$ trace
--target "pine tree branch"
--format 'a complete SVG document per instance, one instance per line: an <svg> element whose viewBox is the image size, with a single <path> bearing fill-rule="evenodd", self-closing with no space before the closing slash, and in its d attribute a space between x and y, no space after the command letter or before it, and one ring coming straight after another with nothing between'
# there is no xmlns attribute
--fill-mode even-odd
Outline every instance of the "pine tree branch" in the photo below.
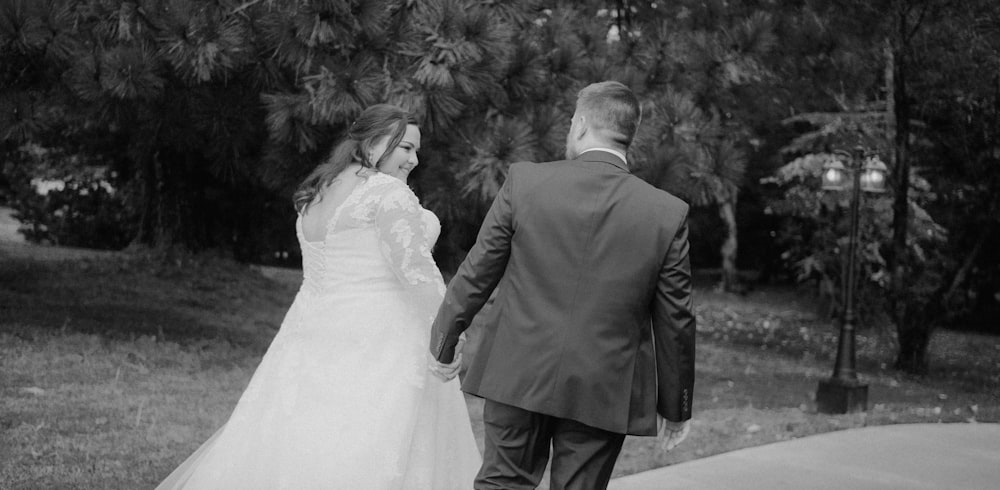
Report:
<svg viewBox="0 0 1000 490"><path fill-rule="evenodd" d="M931 1L929 0L923 3L923 8L918 17L917 21L913 24L913 28L911 30L906 36L904 43L909 44L915 36L921 27L923 23L930 8Z"/></svg>
<svg viewBox="0 0 1000 490"><path fill-rule="evenodd" d="M987 239L992 232L992 226L987 226L980 234L972 250L966 254L966 258L961 266L956 271L949 285L943 295L944 301L949 301L955 294L959 287L961 287L978 258Z"/></svg>
<svg viewBox="0 0 1000 490"><path fill-rule="evenodd" d="M231 13L232 15L236 15L253 6L262 0L251 0L246 2L234 9Z"/></svg>

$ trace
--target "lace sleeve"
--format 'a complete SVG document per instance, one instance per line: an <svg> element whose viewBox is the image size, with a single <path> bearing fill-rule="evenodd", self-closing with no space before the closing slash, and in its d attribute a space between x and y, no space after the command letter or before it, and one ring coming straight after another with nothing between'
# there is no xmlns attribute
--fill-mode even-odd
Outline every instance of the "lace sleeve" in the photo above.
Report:
<svg viewBox="0 0 1000 490"><path fill-rule="evenodd" d="M380 193L380 200L375 218L381 252L402 284L412 291L421 317L426 317L429 325L435 316L445 291L442 276L432 257L431 251L436 232L431 229L422 216L423 211L416 196L401 182L386 186L385 191Z"/></svg>

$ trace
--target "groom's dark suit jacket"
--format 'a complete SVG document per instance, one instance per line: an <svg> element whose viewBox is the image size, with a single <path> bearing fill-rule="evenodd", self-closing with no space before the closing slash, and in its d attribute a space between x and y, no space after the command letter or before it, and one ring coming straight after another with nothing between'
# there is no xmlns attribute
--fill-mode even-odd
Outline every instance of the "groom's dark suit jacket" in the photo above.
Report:
<svg viewBox="0 0 1000 490"><path fill-rule="evenodd" d="M431 352L441 361L450 362L458 338L498 286L494 304L486 316L482 342L463 379L464 392L539 413L573 420L611 432L655 436L657 411L672 422L690 419L694 379L695 326L690 297L691 290L686 203L630 174L624 161L608 152L589 151L570 161L514 164L483 223L477 241L451 281L433 327Z"/></svg>

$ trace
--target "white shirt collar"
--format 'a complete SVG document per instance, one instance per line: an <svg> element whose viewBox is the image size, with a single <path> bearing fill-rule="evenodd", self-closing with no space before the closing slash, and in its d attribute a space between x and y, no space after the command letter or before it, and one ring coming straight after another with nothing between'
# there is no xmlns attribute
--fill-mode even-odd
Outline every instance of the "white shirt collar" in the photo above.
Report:
<svg viewBox="0 0 1000 490"><path fill-rule="evenodd" d="M620 158L624 162L628 165L628 162L625 154L617 150L609 148L599 147L589 148L580 153L580 155L588 152L597 151L601 151L610 153Z"/></svg>

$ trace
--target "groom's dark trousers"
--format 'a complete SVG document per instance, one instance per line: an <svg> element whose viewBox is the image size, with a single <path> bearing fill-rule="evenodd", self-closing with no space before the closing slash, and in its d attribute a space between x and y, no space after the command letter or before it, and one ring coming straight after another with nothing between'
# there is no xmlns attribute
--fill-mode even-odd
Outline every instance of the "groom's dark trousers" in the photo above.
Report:
<svg viewBox="0 0 1000 490"><path fill-rule="evenodd" d="M486 449L483 469L475 488L533 488L544 468L548 443L552 442L553 488L604 489L625 434L655 436L658 414L676 423L690 418L694 378L695 322L691 307L687 204L631 175L625 162L611 152L589 151L570 161L513 164L483 223L476 242L450 282L433 327L431 352L439 361L451 362L457 340L496 289L494 305L483 313L476 354L472 355L462 383L463 391L486 399Z"/></svg>
<svg viewBox="0 0 1000 490"><path fill-rule="evenodd" d="M534 489L540 484L550 453L550 444L553 455L550 482L550 490L591 490L608 486L616 459L622 447L625 435L606 431L585 425L575 421L536 413L486 399L483 413L485 436L484 463L475 481L475 490L495 490Z"/></svg>

